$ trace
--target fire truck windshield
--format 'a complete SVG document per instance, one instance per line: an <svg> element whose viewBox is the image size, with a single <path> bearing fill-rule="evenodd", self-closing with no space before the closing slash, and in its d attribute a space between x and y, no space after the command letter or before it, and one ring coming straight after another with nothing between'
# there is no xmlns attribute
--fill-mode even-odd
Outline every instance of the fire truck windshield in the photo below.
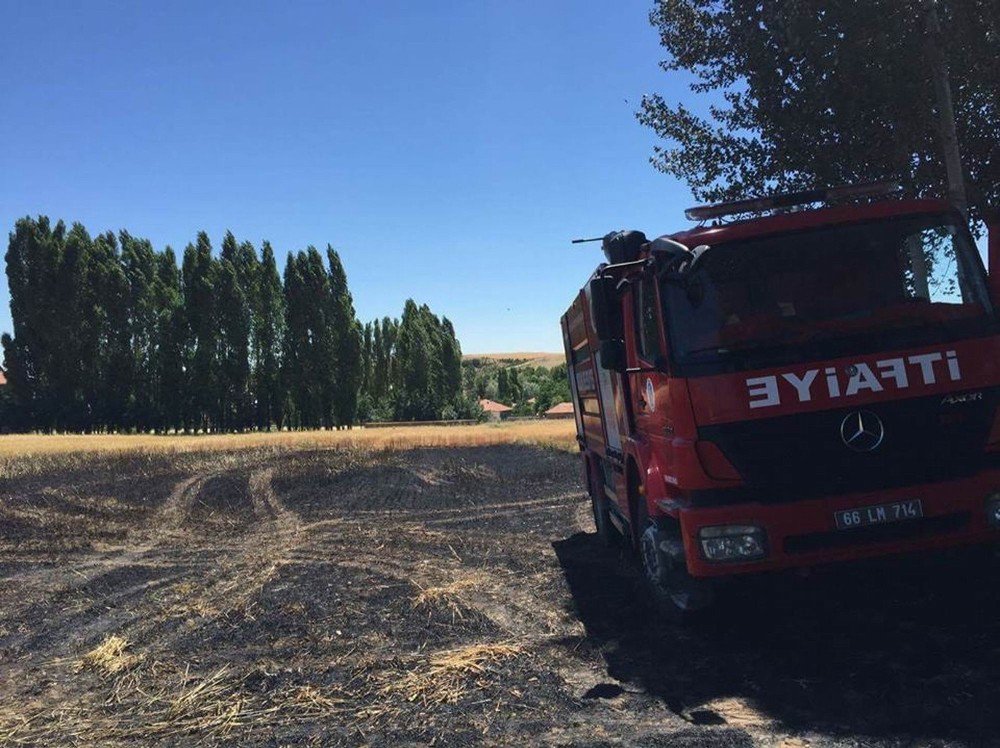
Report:
<svg viewBox="0 0 1000 748"><path fill-rule="evenodd" d="M991 323L992 313L983 269L967 231L948 216L931 215L822 227L719 245L705 252L688 273L663 281L663 297L672 356L679 364L734 360L773 351L803 351L819 341L864 342L875 345L898 342L914 345L972 334Z"/></svg>

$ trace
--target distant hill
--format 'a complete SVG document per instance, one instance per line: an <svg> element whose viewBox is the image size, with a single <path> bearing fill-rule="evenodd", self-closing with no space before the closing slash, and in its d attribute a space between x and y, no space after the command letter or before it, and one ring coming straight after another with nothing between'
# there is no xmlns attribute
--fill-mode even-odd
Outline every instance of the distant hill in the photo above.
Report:
<svg viewBox="0 0 1000 748"><path fill-rule="evenodd" d="M527 366L552 368L565 362L564 353L542 352L511 352L509 353L472 353L463 355L463 361L468 362L482 361L486 360L504 363L515 366Z"/></svg>

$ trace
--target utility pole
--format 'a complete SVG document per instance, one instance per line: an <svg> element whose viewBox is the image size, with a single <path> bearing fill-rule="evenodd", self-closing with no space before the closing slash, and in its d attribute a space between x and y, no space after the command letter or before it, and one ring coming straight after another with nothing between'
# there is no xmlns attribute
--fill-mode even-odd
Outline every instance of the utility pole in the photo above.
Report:
<svg viewBox="0 0 1000 748"><path fill-rule="evenodd" d="M961 156L955 121L951 87L947 62L942 42L942 32L937 7L937 0L923 0L926 25L926 50L934 86L939 117L939 130L943 158L947 172L949 200L965 216L968 212L968 201Z"/></svg>

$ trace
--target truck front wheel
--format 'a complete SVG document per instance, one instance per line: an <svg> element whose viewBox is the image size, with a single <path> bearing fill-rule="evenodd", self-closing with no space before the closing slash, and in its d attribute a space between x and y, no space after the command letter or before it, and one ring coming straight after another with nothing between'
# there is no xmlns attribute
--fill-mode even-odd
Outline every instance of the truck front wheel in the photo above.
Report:
<svg viewBox="0 0 1000 748"><path fill-rule="evenodd" d="M684 559L682 542L679 536L650 522L640 538L639 547L640 564L645 585L657 609L665 616L673 620L681 620L692 618L712 605L715 599L714 589L709 582L692 577L687 571Z"/></svg>

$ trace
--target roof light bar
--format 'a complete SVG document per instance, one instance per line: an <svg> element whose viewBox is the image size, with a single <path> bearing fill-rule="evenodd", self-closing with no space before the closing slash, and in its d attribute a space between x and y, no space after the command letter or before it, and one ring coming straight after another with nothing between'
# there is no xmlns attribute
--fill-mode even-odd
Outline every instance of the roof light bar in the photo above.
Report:
<svg viewBox="0 0 1000 748"><path fill-rule="evenodd" d="M702 221L730 215L763 212L780 208L785 208L821 202L831 202L843 199L882 196L898 192L903 188L893 181L859 185L851 185L782 194L766 197L754 198L726 203L693 207L685 211L685 215L689 220Z"/></svg>

